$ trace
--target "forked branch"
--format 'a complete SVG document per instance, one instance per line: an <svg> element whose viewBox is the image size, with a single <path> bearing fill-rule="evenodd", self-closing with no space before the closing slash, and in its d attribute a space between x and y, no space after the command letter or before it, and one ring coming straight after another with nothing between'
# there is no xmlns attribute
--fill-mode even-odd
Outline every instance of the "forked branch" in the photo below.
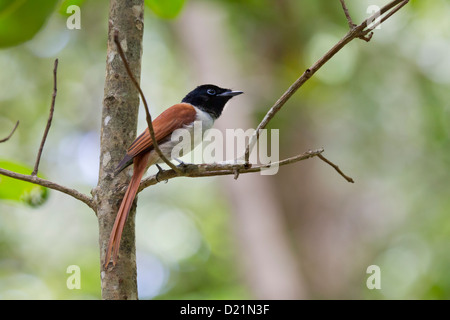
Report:
<svg viewBox="0 0 450 320"><path fill-rule="evenodd" d="M354 39L359 38L369 42L372 35L372 30L385 21L410 1L408 0L393 0L359 25L354 24L349 13L344 0L340 0L342 6L350 28L347 34L298 78L276 102L269 110L258 126L245 151L244 160L236 164L204 164L196 165L192 164L184 165L182 170L167 159L159 148L155 137L150 114L143 92L130 70L116 33L114 39L130 79L139 91L146 111L146 119L155 150L164 161L171 169L162 171L158 174L144 179L141 183L139 191L158 182L181 176L192 177L200 177L226 175L234 175L236 179L240 174L260 171L274 165L282 166L317 156L321 160L333 167L337 172L349 182L353 182L352 178L344 174L339 167L323 156L324 149L309 151L291 158L285 159L274 164L262 165L249 164L250 151L258 141L260 133L293 95L306 81L347 44ZM24 175L0 168L0 174L46 187L65 193L85 203L95 211L96 207L92 198L77 191L36 176L38 171L40 159L45 142L52 120L56 95L56 73L58 61L56 59L54 69L54 86L52 102L49 116L32 175ZM17 127L18 122L10 135L0 141L1 142L7 141L12 135Z"/></svg>
<svg viewBox="0 0 450 320"><path fill-rule="evenodd" d="M235 180L242 173L258 172L262 170L275 165L279 166L307 159L321 154L325 150L321 149L314 151L309 151L289 159L283 160L277 163L266 165L257 165L251 164L247 161L243 163L230 165L228 164L201 164L197 165L193 164L182 164L182 170L174 165L161 153L155 137L152 121L145 96L139 84L132 73L120 43L117 30L115 30L114 37L114 41L126 70L132 82L137 89L140 95L144 105L146 113L146 118L150 134L152 138L153 144L160 157L170 166L172 170L160 170L158 174L148 178L144 179L141 183L139 191L147 187L155 184L161 181L166 181L173 178L181 176L190 177L200 177L226 175L234 175ZM321 159L331 166L349 182L354 182L353 179L347 176L333 163L321 156Z"/></svg>
<svg viewBox="0 0 450 320"><path fill-rule="evenodd" d="M92 198L79 192L79 191L72 189L48 180L43 179L37 176L40 160L47 137L52 121L54 112L57 89L57 73L58 59L56 59L54 63L53 76L53 92L49 115L44 133L36 159L33 172L29 175L22 174L1 168L0 169L0 175L7 176L16 179L28 182L59 191L71 196L83 202L95 211L96 209ZM5 141L11 137L20 122L17 122L14 129Z"/></svg>
<svg viewBox="0 0 450 320"><path fill-rule="evenodd" d="M359 25L355 25L352 20L345 4L344 0L340 0L342 6L348 22L350 29L345 36L318 60L299 77L275 103L269 110L258 126L254 134L247 145L244 157L245 163L249 163L250 150L254 147L259 138L261 130L264 129L273 118L304 83L308 81L313 75L338 52L351 41L356 38L360 38L369 41L371 36L366 35L370 32L377 26L384 22L402 7L410 0L395 0L382 7L379 12L377 12L365 20ZM375 20L380 17L382 19ZM371 28L367 28L370 24Z"/></svg>

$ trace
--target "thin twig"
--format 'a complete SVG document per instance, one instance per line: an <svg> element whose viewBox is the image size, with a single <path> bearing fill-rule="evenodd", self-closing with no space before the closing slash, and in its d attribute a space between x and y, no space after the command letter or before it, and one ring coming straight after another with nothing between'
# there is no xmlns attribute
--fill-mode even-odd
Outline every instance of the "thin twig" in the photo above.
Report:
<svg viewBox="0 0 450 320"><path fill-rule="evenodd" d="M247 145L244 157L245 163L249 164L249 159L250 151L259 139L260 131L265 128L270 121L275 115L302 85L316 72L338 52L351 41L356 38L361 38L366 41L370 40L371 35L366 35L373 29L364 30L374 19L387 13L387 16L379 23L383 22L395 12L400 9L395 7L400 4L402 6L406 4L409 0L394 0L386 5L373 15L362 22L361 24L350 29L345 36L326 53L301 75L274 104L269 110L258 126L254 134ZM394 7L394 12L388 12ZM350 16L347 9L346 15Z"/></svg>
<svg viewBox="0 0 450 320"><path fill-rule="evenodd" d="M115 30L114 37L114 41L117 47L120 56L124 64L126 70L132 82L139 92L145 108L146 115L146 119L150 135L152 139L154 149L162 160L172 169L179 174L182 173L179 168L169 161L161 151L156 140L151 116L149 110L146 99L140 86L131 71L128 63L124 54L123 50L119 41L118 30Z"/></svg>
<svg viewBox="0 0 450 320"><path fill-rule="evenodd" d="M394 5L393 9L388 12L384 17L377 21L373 23L373 25L366 31L364 32L370 32L370 31L375 29L376 27L380 25L394 14L409 2L409 0L404 0L395 6ZM381 9L379 14L381 15Z"/></svg>
<svg viewBox="0 0 450 320"><path fill-rule="evenodd" d="M355 24L354 24L348 10L344 0L340 0L343 10L348 22L350 30L351 29L352 29L357 25Z"/></svg>
<svg viewBox="0 0 450 320"><path fill-rule="evenodd" d="M326 163L333 167L337 172L349 182L352 183L354 183L354 180L350 177L344 174L337 165L336 165L329 160L325 158L322 154L318 154L317 156Z"/></svg>
<svg viewBox="0 0 450 320"><path fill-rule="evenodd" d="M1 168L0 169L0 175L8 176L9 177L39 185L45 187L59 191L71 196L83 202L95 211L96 211L96 207L95 207L93 199L87 195L83 194L76 190L58 184L54 182L43 179L35 175L26 175L18 173Z"/></svg>
<svg viewBox="0 0 450 320"><path fill-rule="evenodd" d="M5 138L0 140L0 144L1 143L8 141L12 136L17 128L19 124L19 121L17 121L13 129L9 135Z"/></svg>
<svg viewBox="0 0 450 320"><path fill-rule="evenodd" d="M54 81L52 98L50 110L49 115L43 137L40 146L36 159L36 160L33 172L31 174L32 176L36 176L38 172L39 165L41 157L45 142L46 142L47 136L52 122L55 104L55 102L57 91L57 75L58 59L56 59L54 63L53 76Z"/></svg>

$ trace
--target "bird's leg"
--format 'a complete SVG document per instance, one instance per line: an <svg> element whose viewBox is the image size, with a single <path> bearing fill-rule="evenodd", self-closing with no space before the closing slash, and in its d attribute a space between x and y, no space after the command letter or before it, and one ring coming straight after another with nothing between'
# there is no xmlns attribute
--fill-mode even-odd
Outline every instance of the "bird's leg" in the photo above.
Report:
<svg viewBox="0 0 450 320"><path fill-rule="evenodd" d="M175 160L180 163L178 164L181 166L185 166L185 163L181 160L177 158L172 158Z"/></svg>
<svg viewBox="0 0 450 320"><path fill-rule="evenodd" d="M183 168L183 169L187 167L187 164L181 160L177 158L172 158L175 160L178 162L179 162L179 163L178 167Z"/></svg>

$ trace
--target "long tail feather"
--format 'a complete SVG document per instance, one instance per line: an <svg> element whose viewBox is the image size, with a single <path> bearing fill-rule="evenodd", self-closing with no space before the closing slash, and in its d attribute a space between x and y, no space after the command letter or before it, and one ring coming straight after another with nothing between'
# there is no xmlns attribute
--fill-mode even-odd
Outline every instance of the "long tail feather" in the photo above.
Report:
<svg viewBox="0 0 450 320"><path fill-rule="evenodd" d="M128 216L140 184L140 182L146 170L149 156L149 152L145 153L146 154L136 156L133 161L134 165L133 171L133 175L130 182L121 204L117 214L113 228L111 232L105 260L105 269L110 261L112 253L113 266L116 264L119 250L122 233Z"/></svg>

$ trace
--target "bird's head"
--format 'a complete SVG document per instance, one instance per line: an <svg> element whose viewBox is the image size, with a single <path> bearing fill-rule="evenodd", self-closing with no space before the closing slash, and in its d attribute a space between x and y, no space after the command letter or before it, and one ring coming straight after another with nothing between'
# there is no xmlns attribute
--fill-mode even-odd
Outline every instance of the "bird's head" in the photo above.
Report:
<svg viewBox="0 0 450 320"><path fill-rule="evenodd" d="M216 120L221 114L226 104L231 98L244 92L240 91L233 91L230 89L225 89L209 84L199 86L195 89L186 95L182 102L185 103L189 103L198 108L208 113Z"/></svg>

